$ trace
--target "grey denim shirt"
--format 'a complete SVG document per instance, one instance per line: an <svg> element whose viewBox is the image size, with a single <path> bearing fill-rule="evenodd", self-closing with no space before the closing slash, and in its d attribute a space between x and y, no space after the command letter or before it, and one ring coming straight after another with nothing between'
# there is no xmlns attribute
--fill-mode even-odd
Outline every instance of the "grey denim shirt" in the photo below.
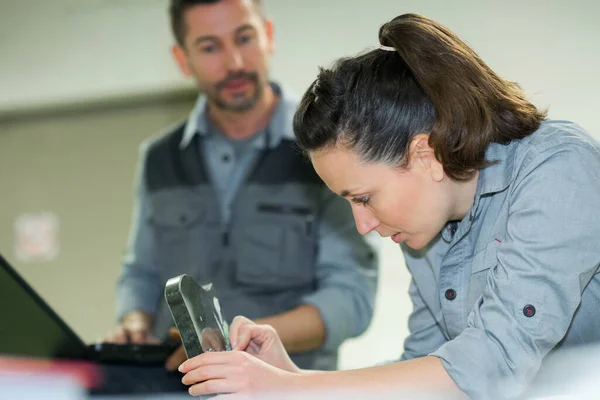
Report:
<svg viewBox="0 0 600 400"><path fill-rule="evenodd" d="M581 127L567 121L546 121L530 136L505 145L490 144L485 159L499 162L480 171L474 203L463 220L448 224L442 233L424 249L417 251L402 247L411 276L410 295L415 307L409 319L410 336L406 339L403 360L430 355L440 358L444 367L460 388L472 398L511 398L521 395L537 374L549 353L566 347L598 341L600 337L600 278L598 274L600 258L600 146Z"/></svg>

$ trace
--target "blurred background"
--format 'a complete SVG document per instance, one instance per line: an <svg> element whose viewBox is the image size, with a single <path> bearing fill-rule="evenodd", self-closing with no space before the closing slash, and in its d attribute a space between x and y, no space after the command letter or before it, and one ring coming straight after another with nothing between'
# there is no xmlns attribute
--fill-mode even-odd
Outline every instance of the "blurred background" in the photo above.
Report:
<svg viewBox="0 0 600 400"><path fill-rule="evenodd" d="M181 76L168 51L173 42L168 23L167 0L0 0L0 251L84 340L93 342L114 326L114 289L128 235L133 197L132 183L140 141L187 117L197 93L192 83ZM448 26L472 46L493 69L506 78L520 83L537 106L548 107L550 118L574 120L600 140L600 122L595 114L600 108L600 79L596 76L600 70L600 3L595 0L468 1L418 0L264 0L266 11L275 23L277 48L272 64L272 77L300 95L316 75L318 66L327 66L337 57L354 54L378 45L377 36L379 25L399 14L410 12L423 14ZM398 247L392 241L379 241L381 275L375 317L367 333L342 345L340 368L362 367L399 357L407 330L407 318L411 308L407 292L409 277Z"/></svg>

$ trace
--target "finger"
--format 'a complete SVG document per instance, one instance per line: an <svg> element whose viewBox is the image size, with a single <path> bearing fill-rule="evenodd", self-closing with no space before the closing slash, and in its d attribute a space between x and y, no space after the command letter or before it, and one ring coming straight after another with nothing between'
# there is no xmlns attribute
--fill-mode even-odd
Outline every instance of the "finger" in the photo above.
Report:
<svg viewBox="0 0 600 400"><path fill-rule="evenodd" d="M181 337L178 329L174 327L173 327L169 329L169 337L174 340L181 341Z"/></svg>
<svg viewBox="0 0 600 400"><path fill-rule="evenodd" d="M161 342L155 336L148 334L146 338L146 343L153 344L158 344Z"/></svg>
<svg viewBox="0 0 600 400"><path fill-rule="evenodd" d="M239 333L242 328L249 325L254 325L255 323L247 318L242 316L236 316L233 320L229 332L229 336L231 343L233 349L240 348L239 341Z"/></svg>
<svg viewBox="0 0 600 400"><path fill-rule="evenodd" d="M190 371L182 377L182 383L189 386L209 380L224 379L235 377L238 372L239 374L239 367L233 364L214 364L212 365L205 365Z"/></svg>
<svg viewBox="0 0 600 400"><path fill-rule="evenodd" d="M99 343L114 343L115 341L115 332L113 331L111 331L105 336L99 340Z"/></svg>
<svg viewBox="0 0 600 400"><path fill-rule="evenodd" d="M165 366L168 371L173 371L177 369L187 358L183 345L180 345L168 358L166 362Z"/></svg>
<svg viewBox="0 0 600 400"><path fill-rule="evenodd" d="M272 337L277 335L273 328L269 325L261 325L254 324L250 325L245 325L240 328L238 335L237 341L237 345L234 350L244 351L248 351L252 344L260 346L262 344L267 340Z"/></svg>
<svg viewBox="0 0 600 400"><path fill-rule="evenodd" d="M130 330L128 332L129 334L129 338L132 343L138 344L142 344L147 342L150 336L146 330Z"/></svg>
<svg viewBox="0 0 600 400"><path fill-rule="evenodd" d="M109 336L106 341L110 343L123 344L127 343L127 334L123 326L119 325L115 329Z"/></svg>
<svg viewBox="0 0 600 400"><path fill-rule="evenodd" d="M191 358L184 362L178 369L181 373L186 373L194 369L204 366L221 364L234 363L237 361L241 361L240 356L241 352L207 352Z"/></svg>
<svg viewBox="0 0 600 400"><path fill-rule="evenodd" d="M199 396L204 395L225 393L229 394L239 392L241 386L227 379L211 379L191 386L188 390L189 394L193 396Z"/></svg>
<svg viewBox="0 0 600 400"><path fill-rule="evenodd" d="M232 345L233 350L245 351L250 343L252 336L252 325L242 325L239 329L235 343L235 345Z"/></svg>

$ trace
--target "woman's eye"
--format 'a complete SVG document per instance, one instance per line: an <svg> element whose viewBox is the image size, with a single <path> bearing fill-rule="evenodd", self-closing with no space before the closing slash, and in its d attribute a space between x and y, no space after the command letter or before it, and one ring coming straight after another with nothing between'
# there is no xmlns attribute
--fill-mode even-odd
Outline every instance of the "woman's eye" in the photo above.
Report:
<svg viewBox="0 0 600 400"><path fill-rule="evenodd" d="M362 197L353 198L352 200L353 202L358 204L367 205L370 199L370 197L368 196L364 196Z"/></svg>

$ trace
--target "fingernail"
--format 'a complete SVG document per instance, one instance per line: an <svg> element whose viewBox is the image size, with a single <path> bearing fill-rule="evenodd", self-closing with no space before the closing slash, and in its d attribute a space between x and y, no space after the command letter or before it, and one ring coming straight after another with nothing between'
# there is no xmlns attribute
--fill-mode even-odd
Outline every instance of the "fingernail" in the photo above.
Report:
<svg viewBox="0 0 600 400"><path fill-rule="evenodd" d="M232 344L232 349L235 349L237 346L237 342L232 342L231 346Z"/></svg>
<svg viewBox="0 0 600 400"><path fill-rule="evenodd" d="M184 368L182 363L178 368L179 373L180 372L183 372Z"/></svg>

